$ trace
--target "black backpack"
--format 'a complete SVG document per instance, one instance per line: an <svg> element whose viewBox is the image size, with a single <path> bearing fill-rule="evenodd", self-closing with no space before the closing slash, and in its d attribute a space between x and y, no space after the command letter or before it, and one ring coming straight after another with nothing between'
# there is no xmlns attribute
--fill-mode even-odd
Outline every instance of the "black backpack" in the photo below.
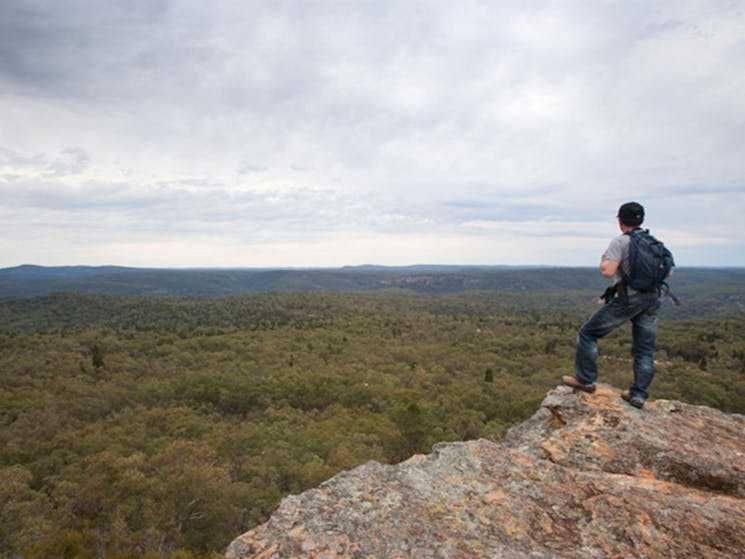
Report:
<svg viewBox="0 0 745 559"><path fill-rule="evenodd" d="M675 265L672 253L664 244L653 236L645 229L636 229L626 234L630 235L629 252L629 276L624 275L623 280L626 285L637 291L656 291L660 292L663 287L667 290L666 279Z"/></svg>

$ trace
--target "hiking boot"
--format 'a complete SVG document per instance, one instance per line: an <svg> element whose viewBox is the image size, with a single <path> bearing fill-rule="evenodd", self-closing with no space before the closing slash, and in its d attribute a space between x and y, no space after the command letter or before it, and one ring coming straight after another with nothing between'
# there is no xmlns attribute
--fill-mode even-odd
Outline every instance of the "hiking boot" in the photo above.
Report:
<svg viewBox="0 0 745 559"><path fill-rule="evenodd" d="M596 389L596 384L586 384L582 383L572 376L562 376L562 383L577 390L580 390L587 393L594 393Z"/></svg>
<svg viewBox="0 0 745 559"><path fill-rule="evenodd" d="M631 396L630 391L625 389L621 394L621 398L626 401L633 406L639 409L643 408L645 404L645 400L637 396Z"/></svg>

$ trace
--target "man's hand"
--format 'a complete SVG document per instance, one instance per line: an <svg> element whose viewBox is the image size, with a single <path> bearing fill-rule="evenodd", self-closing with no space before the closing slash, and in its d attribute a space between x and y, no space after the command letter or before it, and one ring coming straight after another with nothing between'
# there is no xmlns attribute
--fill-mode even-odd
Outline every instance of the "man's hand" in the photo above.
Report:
<svg viewBox="0 0 745 559"><path fill-rule="evenodd" d="M599 303L606 304L610 302L615 296L618 287L616 283L613 285L608 287L604 292L599 299Z"/></svg>

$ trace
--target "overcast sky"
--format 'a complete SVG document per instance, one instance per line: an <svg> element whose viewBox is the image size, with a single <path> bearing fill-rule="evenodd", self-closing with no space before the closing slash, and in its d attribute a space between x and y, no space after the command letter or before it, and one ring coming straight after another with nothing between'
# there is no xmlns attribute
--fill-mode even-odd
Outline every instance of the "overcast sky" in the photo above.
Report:
<svg viewBox="0 0 745 559"><path fill-rule="evenodd" d="M332 266L366 264L533 264L594 266L617 229L615 217L619 204L634 199L647 208L647 226L673 249L679 266L745 266L745 1L322 1L70 1L0 0L0 268L27 263L47 265L98 264L168 267Z"/></svg>

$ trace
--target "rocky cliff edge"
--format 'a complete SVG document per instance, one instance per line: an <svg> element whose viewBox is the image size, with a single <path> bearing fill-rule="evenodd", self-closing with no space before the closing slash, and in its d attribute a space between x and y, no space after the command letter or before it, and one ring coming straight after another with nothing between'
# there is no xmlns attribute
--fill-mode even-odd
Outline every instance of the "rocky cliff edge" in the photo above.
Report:
<svg viewBox="0 0 745 559"><path fill-rule="evenodd" d="M637 410L620 399L618 390L601 384L595 394L576 393L564 386L550 392L532 418L509 431L502 445L485 440L437 444L430 455L419 455L394 466L371 462L335 476L317 488L285 499L269 521L232 541L225 559L435 558L440 559L511 558L728 558L745 557L745 416L722 413L714 409L664 400L649 402L644 410Z"/></svg>

